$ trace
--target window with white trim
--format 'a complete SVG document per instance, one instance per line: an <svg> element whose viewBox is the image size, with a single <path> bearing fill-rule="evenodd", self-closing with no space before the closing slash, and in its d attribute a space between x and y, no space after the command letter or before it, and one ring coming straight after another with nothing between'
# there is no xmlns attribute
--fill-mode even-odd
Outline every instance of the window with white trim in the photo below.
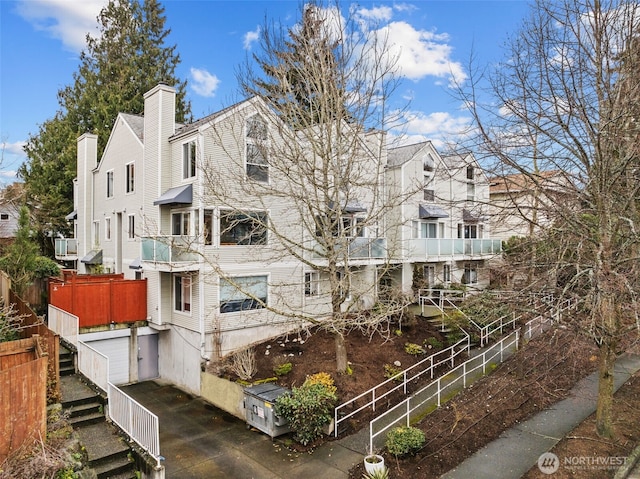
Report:
<svg viewBox="0 0 640 479"><path fill-rule="evenodd" d="M467 183L467 201L471 202L475 201L475 184L473 183Z"/></svg>
<svg viewBox="0 0 640 479"><path fill-rule="evenodd" d="M134 173L135 173L134 163L130 163L125 166L126 170L126 188L125 186L126 193L133 193L135 186L135 177Z"/></svg>
<svg viewBox="0 0 640 479"><path fill-rule="evenodd" d="M463 284L474 284L478 283L478 275L477 268L476 264L472 263L465 263L464 267Z"/></svg>
<svg viewBox="0 0 640 479"><path fill-rule="evenodd" d="M100 241L100 222L98 221L94 221L93 224L93 243L95 246L99 245Z"/></svg>
<svg viewBox="0 0 640 479"><path fill-rule="evenodd" d="M135 239L135 215L128 215L128 239L132 240Z"/></svg>
<svg viewBox="0 0 640 479"><path fill-rule="evenodd" d="M265 245L267 242L267 225L268 217L266 212L253 212L243 213L231 211L221 211L220 216L220 245Z"/></svg>
<svg viewBox="0 0 640 479"><path fill-rule="evenodd" d="M209 209L204 209L203 214L204 218L203 223L204 221L203 228L204 245L213 245L213 210Z"/></svg>
<svg viewBox="0 0 640 479"><path fill-rule="evenodd" d="M190 212L178 212L176 213L172 213L172 235L177 236L190 236Z"/></svg>
<svg viewBox="0 0 640 479"><path fill-rule="evenodd" d="M267 130L267 126L263 119L258 115L254 115L247 120L246 125L245 146L246 160L246 173L248 178L262 182L269 182L269 168L266 150Z"/></svg>
<svg viewBox="0 0 640 479"><path fill-rule="evenodd" d="M458 224L458 238L471 239L478 238L478 225L474 224Z"/></svg>
<svg viewBox="0 0 640 479"><path fill-rule="evenodd" d="M423 268L423 274L425 282L427 287L432 287L435 283L435 266L433 265L424 265Z"/></svg>
<svg viewBox="0 0 640 479"><path fill-rule="evenodd" d="M431 239L438 238L438 223L434 222L421 222L421 238L426 238Z"/></svg>
<svg viewBox="0 0 640 479"><path fill-rule="evenodd" d="M320 273L317 271L311 271L309 272L305 272L304 284L305 290L305 296L318 296L320 292Z"/></svg>
<svg viewBox="0 0 640 479"><path fill-rule="evenodd" d="M443 264L443 280L446 284L451 282L451 265L447 264Z"/></svg>
<svg viewBox="0 0 640 479"><path fill-rule="evenodd" d="M268 297L268 278L265 274L260 276L250 276L234 277L220 280L220 313L227 313L259 309L263 309L267 305Z"/></svg>
<svg viewBox="0 0 640 479"><path fill-rule="evenodd" d="M109 217L105 218L105 240L111 240L111 219L112 218Z"/></svg>
<svg viewBox="0 0 640 479"><path fill-rule="evenodd" d="M106 197L109 198L113 197L114 193L114 174L113 170L106 172Z"/></svg>
<svg viewBox="0 0 640 479"><path fill-rule="evenodd" d="M183 144L183 179L193 178L196 174L196 157L197 155L196 140Z"/></svg>
<svg viewBox="0 0 640 479"><path fill-rule="evenodd" d="M192 296L192 280L190 276L175 275L174 278L174 310L180 312L191 312Z"/></svg>

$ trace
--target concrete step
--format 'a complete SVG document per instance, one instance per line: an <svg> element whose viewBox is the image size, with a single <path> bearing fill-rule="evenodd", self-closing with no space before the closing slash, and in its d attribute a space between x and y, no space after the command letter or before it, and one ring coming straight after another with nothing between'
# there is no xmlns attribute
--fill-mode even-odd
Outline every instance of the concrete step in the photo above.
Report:
<svg viewBox="0 0 640 479"><path fill-rule="evenodd" d="M135 463L129 459L128 455L123 455L125 456L114 457L101 461L100 465L92 462L91 467L97 475L98 479L135 478Z"/></svg>
<svg viewBox="0 0 640 479"><path fill-rule="evenodd" d="M69 423L75 428L86 426L92 424L94 424L105 421L105 417L104 413L93 413L91 414L87 414L79 416L69 418Z"/></svg>
<svg viewBox="0 0 640 479"><path fill-rule="evenodd" d="M70 417L73 418L77 417L84 416L92 415L96 413L104 415L104 407L102 403L97 401L92 402L78 404L67 409L70 413Z"/></svg>

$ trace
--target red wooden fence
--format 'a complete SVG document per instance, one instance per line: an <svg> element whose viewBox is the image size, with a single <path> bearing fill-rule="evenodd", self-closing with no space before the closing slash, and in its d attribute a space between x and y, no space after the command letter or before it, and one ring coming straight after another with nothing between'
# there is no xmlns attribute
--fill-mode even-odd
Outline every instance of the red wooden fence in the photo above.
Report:
<svg viewBox="0 0 640 479"><path fill-rule="evenodd" d="M55 278L49 278L49 303L79 317L79 328L109 325L113 323L127 323L147 320L147 279L135 280L125 280L123 274L89 275L78 275L73 272L65 271L62 280Z"/></svg>
<svg viewBox="0 0 640 479"><path fill-rule="evenodd" d="M32 338L0 343L0 465L11 452L16 450L27 441L41 439L46 440L47 373L48 365L48 357L40 347L38 336ZM52 357L52 362L56 362Z"/></svg>

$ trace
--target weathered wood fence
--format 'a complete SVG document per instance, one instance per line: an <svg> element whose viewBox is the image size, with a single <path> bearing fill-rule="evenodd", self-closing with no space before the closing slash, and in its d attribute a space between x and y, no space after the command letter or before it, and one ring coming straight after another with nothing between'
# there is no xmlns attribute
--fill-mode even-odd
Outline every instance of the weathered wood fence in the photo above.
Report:
<svg viewBox="0 0 640 479"><path fill-rule="evenodd" d="M0 343L0 465L7 456L19 448L26 442L33 440L46 440L47 410L47 372L49 362L57 363L53 357L50 362L48 354L42 350L40 337L36 335L30 338Z"/></svg>

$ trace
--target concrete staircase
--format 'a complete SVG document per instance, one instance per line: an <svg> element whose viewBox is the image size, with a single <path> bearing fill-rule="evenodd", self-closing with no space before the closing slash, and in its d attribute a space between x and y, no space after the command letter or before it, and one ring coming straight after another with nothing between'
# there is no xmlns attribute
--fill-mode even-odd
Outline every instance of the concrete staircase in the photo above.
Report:
<svg viewBox="0 0 640 479"><path fill-rule="evenodd" d="M122 436L120 436L116 427L106 421L105 415L106 399L88 385L79 374L68 374L61 377L62 410L68 411L70 415L69 421L77 434L80 442L87 452L89 467L94 470L99 479L136 479L135 463L133 459L133 452Z"/></svg>

